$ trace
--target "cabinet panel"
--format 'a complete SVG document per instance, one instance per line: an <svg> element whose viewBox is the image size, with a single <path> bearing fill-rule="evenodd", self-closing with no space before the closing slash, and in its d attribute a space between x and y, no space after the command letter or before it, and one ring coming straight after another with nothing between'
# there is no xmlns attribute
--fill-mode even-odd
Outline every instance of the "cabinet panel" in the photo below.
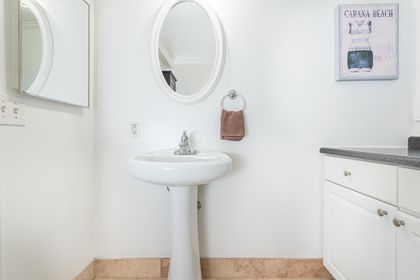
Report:
<svg viewBox="0 0 420 280"><path fill-rule="evenodd" d="M398 187L399 189L398 194L399 206L404 209L417 214L420 215L420 170L416 170L404 168L399 168L399 179L398 177L399 182Z"/></svg>
<svg viewBox="0 0 420 280"><path fill-rule="evenodd" d="M394 166L368 162L325 156L325 179L336 183L381 200L397 206L397 178L398 168Z"/></svg>
<svg viewBox="0 0 420 280"><path fill-rule="evenodd" d="M420 280L420 219L414 217L401 212L397 212L398 219L405 221L405 225L397 229L397 280Z"/></svg>
<svg viewBox="0 0 420 280"><path fill-rule="evenodd" d="M393 226L392 221L396 214L396 208L387 204L347 189L327 181L324 184L324 264L337 280L395 280L396 272L395 247L395 243L396 228ZM385 211L387 215L379 216L378 209Z"/></svg>

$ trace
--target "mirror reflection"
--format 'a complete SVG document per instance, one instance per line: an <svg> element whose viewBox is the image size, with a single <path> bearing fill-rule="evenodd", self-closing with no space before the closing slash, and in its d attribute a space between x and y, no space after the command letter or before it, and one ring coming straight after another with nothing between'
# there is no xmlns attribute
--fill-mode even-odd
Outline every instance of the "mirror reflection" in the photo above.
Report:
<svg viewBox="0 0 420 280"><path fill-rule="evenodd" d="M198 4L191 2L181 2L172 8L169 12L162 26L159 41L159 60L162 73L168 85L172 90L181 95L188 96L193 95L201 90L209 80L212 74L215 65L216 53L216 42L215 33L210 19L206 11Z"/></svg>
<svg viewBox="0 0 420 280"><path fill-rule="evenodd" d="M34 14L32 12L26 5L21 5L22 25L22 65L23 63L22 72L22 90L27 91L30 87L34 81L39 70L41 62L42 56L42 39L39 25Z"/></svg>
<svg viewBox="0 0 420 280"><path fill-rule="evenodd" d="M46 24L42 24L40 16L43 12L41 7L29 1L22 1L21 4L21 55L22 62L21 69L22 73L21 88L23 92L32 92L37 90L35 89L43 86L39 84L45 82L40 80L41 64L43 60L43 50L45 43L42 34L41 28L47 28Z"/></svg>

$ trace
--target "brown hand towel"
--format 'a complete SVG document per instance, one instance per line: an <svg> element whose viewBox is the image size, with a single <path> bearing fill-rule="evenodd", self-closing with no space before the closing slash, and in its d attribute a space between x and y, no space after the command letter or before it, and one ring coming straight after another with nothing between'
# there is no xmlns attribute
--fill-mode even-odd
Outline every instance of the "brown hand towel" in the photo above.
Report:
<svg viewBox="0 0 420 280"><path fill-rule="evenodd" d="M221 135L221 139L225 140L236 141L241 141L245 135L244 114L242 110L237 112L231 111L222 110L221 119L221 129L220 131Z"/></svg>

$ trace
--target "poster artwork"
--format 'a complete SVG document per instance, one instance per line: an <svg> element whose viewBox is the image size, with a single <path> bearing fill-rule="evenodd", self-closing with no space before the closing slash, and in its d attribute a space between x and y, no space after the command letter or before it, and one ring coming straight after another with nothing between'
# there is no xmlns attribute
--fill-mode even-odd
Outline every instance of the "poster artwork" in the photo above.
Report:
<svg viewBox="0 0 420 280"><path fill-rule="evenodd" d="M338 28L338 39L337 46L338 50L337 80L366 80L389 79L398 79L399 75L398 62L398 4L376 4L372 5L342 5L337 8Z"/></svg>

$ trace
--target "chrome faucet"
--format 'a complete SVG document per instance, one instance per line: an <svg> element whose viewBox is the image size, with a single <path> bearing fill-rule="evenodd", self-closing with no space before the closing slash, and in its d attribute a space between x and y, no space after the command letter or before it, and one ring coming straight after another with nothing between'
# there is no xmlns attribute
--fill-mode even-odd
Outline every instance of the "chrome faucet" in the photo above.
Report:
<svg viewBox="0 0 420 280"><path fill-rule="evenodd" d="M181 141L179 144L179 149L174 152L175 155L195 155L197 151L190 149L189 144L189 139L186 131L183 131L182 138L181 136Z"/></svg>

